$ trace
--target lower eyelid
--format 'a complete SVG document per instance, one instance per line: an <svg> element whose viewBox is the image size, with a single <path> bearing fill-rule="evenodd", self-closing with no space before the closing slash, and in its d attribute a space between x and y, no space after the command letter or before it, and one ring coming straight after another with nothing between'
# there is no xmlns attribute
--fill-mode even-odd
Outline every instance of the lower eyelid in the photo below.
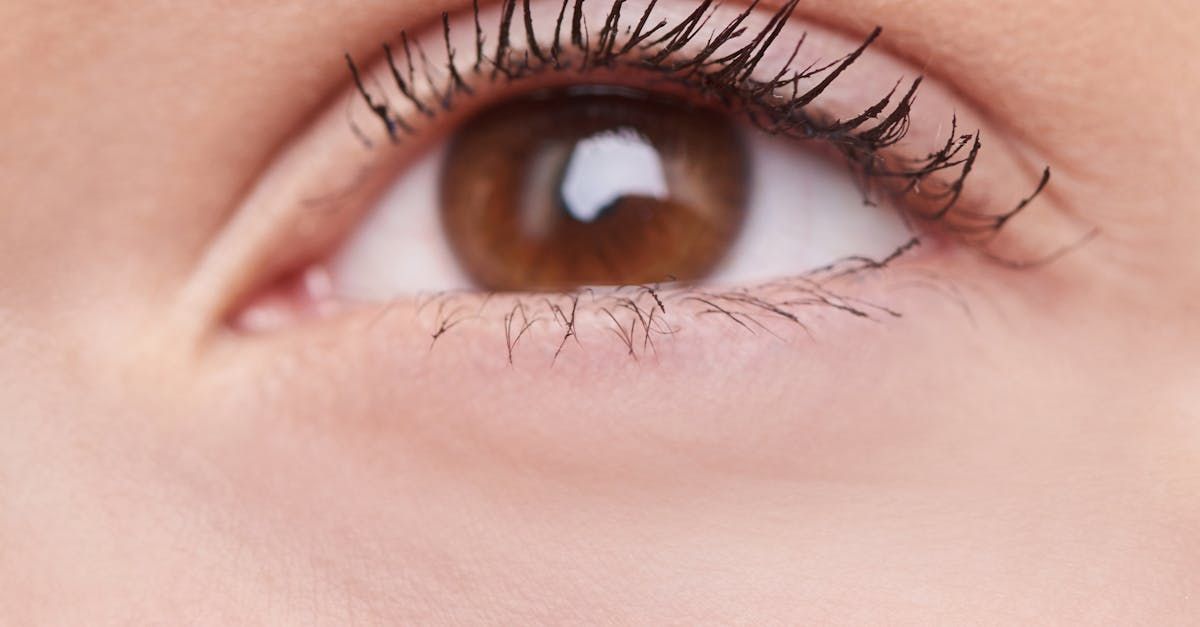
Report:
<svg viewBox="0 0 1200 627"><path fill-rule="evenodd" d="M323 299L324 292L244 311L233 323L236 330L257 334L275 330L287 336L321 335L320 328L353 333L378 326L401 330L405 338L423 338L424 349L460 352L467 348L478 360L553 366L564 354L582 352L585 359L623 358L635 362L689 349L678 342L711 335L728 339L755 339L784 344L818 339L840 321L877 324L900 319L909 293L895 297L907 287L950 282L925 263L939 251L923 250L915 238L884 258L850 258L806 274L748 286L694 285L643 285L608 288L590 288L568 293L490 293L467 291L440 292L401 298L383 303ZM324 284L322 276L301 278L297 289Z"/></svg>

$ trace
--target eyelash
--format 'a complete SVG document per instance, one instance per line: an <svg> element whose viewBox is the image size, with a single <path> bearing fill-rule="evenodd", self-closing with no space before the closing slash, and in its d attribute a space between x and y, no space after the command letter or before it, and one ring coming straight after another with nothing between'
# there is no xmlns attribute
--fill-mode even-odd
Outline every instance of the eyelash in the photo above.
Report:
<svg viewBox="0 0 1200 627"><path fill-rule="evenodd" d="M670 338L682 329L674 324L681 309L694 317L712 317L732 325L734 329L754 335L762 333L781 340L773 323L792 325L811 338L811 329L799 312L808 307L831 309L870 322L904 317L902 313L885 306L834 291L833 283L870 271L882 269L919 243L914 238L883 259L853 258L813 270L801 276L782 279L755 287L722 289L693 286L666 288L656 285L631 285L603 290L587 288L569 293L514 297L501 319L508 364L514 364L514 351L535 325L542 324L553 328L550 361L552 366L571 341L581 345L578 317L588 315L600 320L600 329L619 341L621 350L632 360L658 355L657 338ZM417 307L417 313L433 310L429 350L458 325L473 320L482 320L494 294L473 292L444 292L432 295ZM964 306L952 285L946 295ZM926 277L932 286L938 287L938 277Z"/></svg>
<svg viewBox="0 0 1200 627"><path fill-rule="evenodd" d="M382 48L398 92L426 119L454 109L457 96L473 96L475 91L463 73L488 82L514 82L552 72L584 74L597 69L629 69L675 84L701 98L716 100L727 112L739 113L762 132L798 141L819 141L832 148L852 168L868 204L885 195L906 209L905 214L926 222L939 222L942 231L965 243L982 247L1046 188L1051 176L1047 167L1033 191L1008 212L993 213L960 207L964 188L982 147L980 133L959 134L956 116L951 119L949 137L939 149L917 158L892 154L909 129L911 110L922 79L916 77L893 105L902 81L870 107L850 119L841 120L810 111L821 96L879 37L883 29L876 27L857 49L827 64L796 69L792 65L805 43L805 35L795 44L786 64L767 81L751 77L793 14L799 0L792 0L777 10L763 28L736 50L717 55L718 50L746 34L742 23L757 9L754 2L720 29L702 48L693 53L682 52L703 30L718 6L713 0L701 0L695 10L674 24L665 19L649 24L658 0L651 0L620 44L623 0L613 0L604 25L594 41L588 36L581 0L562 0L549 46L535 31L530 0L514 0L503 0L494 54L487 57L478 1L474 0L474 62L467 68L458 68L448 13L442 13L441 26L447 61L439 77L419 42L413 43L402 30L399 51L384 43ZM352 56L344 56L358 94L381 123L393 144L416 132L414 125L368 89ZM511 45L514 35L524 36L528 50L518 55ZM418 95L417 81L423 81L435 97L432 103ZM801 81L816 80L816 85L800 92ZM370 147L370 140L356 127L360 138Z"/></svg>

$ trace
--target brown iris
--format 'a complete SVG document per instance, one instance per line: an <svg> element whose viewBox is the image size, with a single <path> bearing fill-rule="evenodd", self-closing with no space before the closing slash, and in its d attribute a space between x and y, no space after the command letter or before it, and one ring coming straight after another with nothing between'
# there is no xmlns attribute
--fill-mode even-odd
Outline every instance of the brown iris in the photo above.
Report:
<svg viewBox="0 0 1200 627"><path fill-rule="evenodd" d="M498 290L546 290L588 285L634 284L702 278L714 269L736 238L743 219L748 165L737 131L725 114L630 91L594 90L545 93L491 108L464 125L452 140L440 180L442 222L453 250L468 274L483 288Z"/></svg>

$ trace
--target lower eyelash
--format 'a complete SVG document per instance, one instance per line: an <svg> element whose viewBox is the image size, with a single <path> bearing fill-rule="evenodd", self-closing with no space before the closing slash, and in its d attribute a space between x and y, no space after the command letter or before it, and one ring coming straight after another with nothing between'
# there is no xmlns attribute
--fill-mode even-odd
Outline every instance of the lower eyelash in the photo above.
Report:
<svg viewBox="0 0 1200 627"><path fill-rule="evenodd" d="M826 90L877 40L882 31L877 27L853 52L831 62L798 69L792 67L806 39L801 35L784 66L765 81L752 76L794 12L799 0L787 2L744 45L725 52L728 44L746 36L744 22L756 8L753 4L714 33L703 47L693 52L684 51L702 32L718 6L713 0L701 0L695 10L672 25L665 19L650 23L656 0L651 0L633 28L626 27L623 42L620 25L624 0L614 0L596 39L589 38L581 0L563 0L549 41L535 32L530 0L522 0L519 21L516 0L503 0L494 53L486 56L477 0L473 4L475 34L474 62L464 69L457 65L448 13L443 13L441 23L447 61L442 72L436 72L424 50L402 31L399 51L384 43L383 49L395 86L420 116L431 118L454 107L455 97L474 95L464 71L478 80L512 82L550 72L584 73L598 69L630 69L673 83L740 113L763 132L799 141L822 141L844 158L858 178L867 203L883 196L899 203L918 221L941 222L944 231L967 243L982 246L990 242L1005 225L1029 205L1048 185L1051 171L1047 167L1034 191L1008 212L994 213L959 207L965 184L982 148L980 133L959 134L956 116L944 146L920 158L892 155L893 149L909 132L911 110L922 79L914 79L897 101L901 81L873 105L852 118L841 120L810 110ZM354 59L345 55L357 91L394 143L415 132L413 123L367 89ZM524 36L528 50L519 55L512 46L513 35ZM421 97L417 81L424 83L431 96ZM817 82L801 93L803 81Z"/></svg>
<svg viewBox="0 0 1200 627"><path fill-rule="evenodd" d="M815 310L829 311L866 321L882 321L904 317L896 309L836 291L836 283L853 281L889 267L920 245L916 237L883 258L850 257L800 275L747 287L731 287L707 285L630 285L607 288L587 288L570 292L522 294L505 294L502 298L490 292L441 292L424 297L416 307L415 316L428 322L430 352L469 323L490 326L502 334L508 364L532 334L543 334L545 357L552 365L573 345L583 348L581 333L619 342L620 350L633 362L658 353L657 341L669 339L683 329L687 322L709 321L726 325L734 331L780 339L783 328L794 328L810 339L814 337L810 325ZM595 318L599 323L582 324L583 318Z"/></svg>
<svg viewBox="0 0 1200 627"><path fill-rule="evenodd" d="M910 270L907 281L889 281L889 288L931 288L971 318L970 307L955 283L941 273L906 264L897 268L896 264L923 244L914 237L883 258L848 257L798 275L746 287L702 284L636 285L578 289L569 292L507 293L450 290L420 295L386 304L368 303L364 309L350 302L316 300L317 318L338 318L356 311L364 313L367 330L406 310L428 335L428 352L455 340L461 331L467 346L493 345L504 348L503 358L512 366L519 351L523 361L543 359L552 367L564 352L597 348L596 339L617 343L618 353L635 362L658 357L659 342L671 342L678 333L700 324L723 326L735 334L787 342L789 332L799 332L801 339L817 339L815 323L825 321L822 312L866 322L884 322L905 317L900 309L842 291L841 286L858 285L884 271ZM230 320L232 330L253 335L276 327L274 322L264 329L252 310ZM478 340L480 331L495 333L496 342Z"/></svg>

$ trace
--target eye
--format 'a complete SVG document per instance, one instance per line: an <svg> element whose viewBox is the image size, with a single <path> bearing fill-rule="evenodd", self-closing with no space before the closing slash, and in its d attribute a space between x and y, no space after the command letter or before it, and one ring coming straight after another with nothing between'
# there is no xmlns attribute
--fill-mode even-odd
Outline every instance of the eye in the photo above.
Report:
<svg viewBox="0 0 1200 627"><path fill-rule="evenodd" d="M692 12L633 2L553 4L509 1L456 18L443 14L441 27L385 45L380 60L365 70L347 56L354 87L335 119L342 147L355 136L355 154L341 147L311 162L361 163L347 193L309 194L291 214L317 242L271 261L291 278L248 308L253 311L288 309L288 300L378 301L429 291L568 292L589 286L685 284L735 286L799 276L849 260L867 268L913 250L916 239L989 241L1033 196L998 212L987 209L992 199L966 191L966 176L981 169L980 132L963 132L980 119L965 112L948 91L920 91L935 105L919 116L915 108L920 79L905 79L904 66L888 55L869 52L880 31L859 42L793 25L794 1L771 13L751 6L740 11L703 1ZM992 179L1027 181L1025 165L1001 158L985 164ZM312 197L340 197L332 211L315 211Z"/></svg>
<svg viewBox="0 0 1200 627"><path fill-rule="evenodd" d="M595 86L537 93L489 108L456 129L452 137L399 179L332 264L334 282L355 298L375 298L426 290L478 288L505 291L564 290L586 285L629 285L685 281L733 282L773 278L826 264L844 255L885 255L913 237L894 211L868 206L847 172L783 139L773 139L724 112L642 91Z"/></svg>

